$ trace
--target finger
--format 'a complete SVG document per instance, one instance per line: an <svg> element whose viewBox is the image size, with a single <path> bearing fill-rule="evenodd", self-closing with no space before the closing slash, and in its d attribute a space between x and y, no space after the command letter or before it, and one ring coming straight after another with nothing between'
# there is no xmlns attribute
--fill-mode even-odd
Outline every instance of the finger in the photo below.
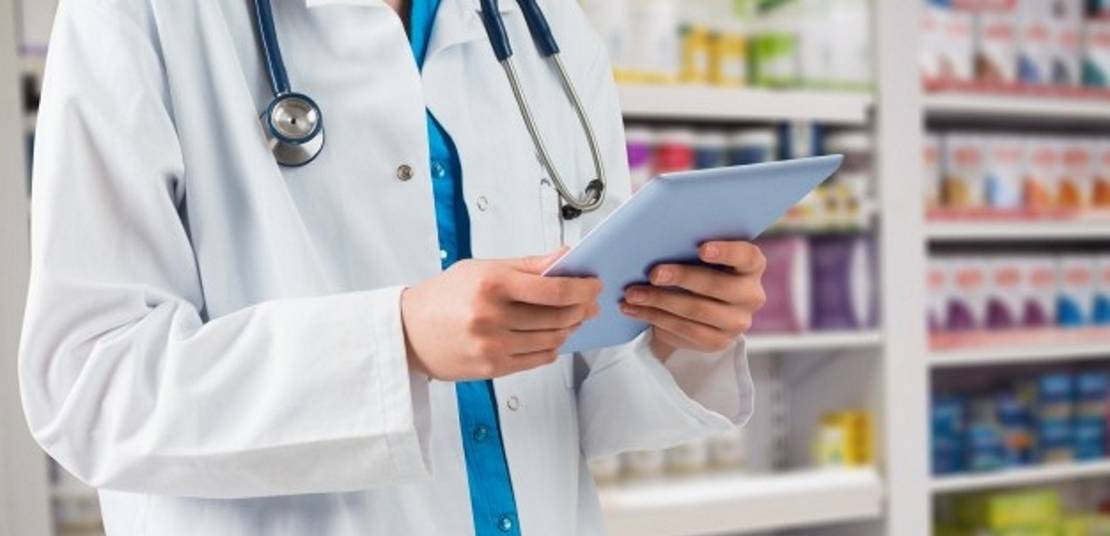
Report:
<svg viewBox="0 0 1110 536"><path fill-rule="evenodd" d="M679 317L667 312L658 309L622 304L621 309L624 314L645 322L658 329L665 330L690 341L693 348L700 351L720 351L726 349L735 341L736 337L723 331L710 326Z"/></svg>
<svg viewBox="0 0 1110 536"><path fill-rule="evenodd" d="M675 349L688 349L702 351L704 350L699 350L695 341L691 341L681 336L656 326L652 328L653 330L653 337Z"/></svg>
<svg viewBox="0 0 1110 536"><path fill-rule="evenodd" d="M599 307L596 302L587 304L564 307L548 307L522 303L514 303L509 305L507 310L508 328L514 331L538 331L569 328L596 316L599 311Z"/></svg>
<svg viewBox="0 0 1110 536"><path fill-rule="evenodd" d="M511 332L506 336L509 349L509 355L514 357L539 352L556 350L564 344L566 340L577 326L556 330Z"/></svg>
<svg viewBox="0 0 1110 536"><path fill-rule="evenodd" d="M744 276L703 266L675 265L659 265L650 272L650 282L657 287L677 287L699 295L716 299L728 303L754 307L762 304L763 291L759 276Z"/></svg>
<svg viewBox="0 0 1110 536"><path fill-rule="evenodd" d="M751 274L762 273L766 265L766 259L758 247L748 242L732 241L715 241L703 244L699 249L699 258L706 263L728 266L743 274Z"/></svg>
<svg viewBox="0 0 1110 536"><path fill-rule="evenodd" d="M556 350L551 350L513 356L502 360L498 362L499 376L505 376L534 369L554 363L558 358L558 354Z"/></svg>
<svg viewBox="0 0 1110 536"><path fill-rule="evenodd" d="M659 309L679 317L708 325L729 333L742 333L749 328L751 315L741 307L703 296L677 290L640 286L629 288L625 295L625 300L632 305Z"/></svg>
<svg viewBox="0 0 1110 536"><path fill-rule="evenodd" d="M552 307L563 307L595 303L602 288L601 280L593 278L545 277L518 272L509 272L505 278L505 286L506 296L510 301Z"/></svg>
<svg viewBox="0 0 1110 536"><path fill-rule="evenodd" d="M515 259L509 259L502 261L515 270L536 275L542 274L545 271L566 253L570 249L564 246L556 250L545 255L526 257Z"/></svg>

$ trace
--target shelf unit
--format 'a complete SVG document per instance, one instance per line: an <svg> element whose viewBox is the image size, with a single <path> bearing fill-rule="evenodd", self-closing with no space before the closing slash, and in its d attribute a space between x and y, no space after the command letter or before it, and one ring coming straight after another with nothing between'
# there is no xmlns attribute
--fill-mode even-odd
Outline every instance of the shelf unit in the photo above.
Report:
<svg viewBox="0 0 1110 536"><path fill-rule="evenodd" d="M874 99L870 94L862 93L801 90L774 90L743 88L725 89L684 85L622 85L619 91L622 108L627 119L683 120L690 121L813 121L841 125L864 125L868 122Z"/></svg>
<svg viewBox="0 0 1110 536"><path fill-rule="evenodd" d="M1086 124L1100 124L1110 122L1110 97L1073 97L1038 95L997 95L986 93L945 92L928 95L925 99L925 111L931 119L994 119L1057 123Z"/></svg>
<svg viewBox="0 0 1110 536"><path fill-rule="evenodd" d="M841 350L864 349L879 349L883 341L881 332L876 330L856 331L773 335L755 335L747 338L747 349L749 353L780 353L803 352L819 352Z"/></svg>
<svg viewBox="0 0 1110 536"><path fill-rule="evenodd" d="M720 475L682 480L664 480L607 488L600 493L608 532L614 536L686 536L778 530L846 522L878 519L882 514L883 486L881 478L874 469L815 470L772 476Z"/></svg>
<svg viewBox="0 0 1110 536"><path fill-rule="evenodd" d="M1049 465L1029 468L1012 469L991 473L937 477L932 480L931 489L933 493L948 493L967 492L1003 488L1008 488L1092 478L1110 477L1110 460Z"/></svg>
<svg viewBox="0 0 1110 536"><path fill-rule="evenodd" d="M1097 359L1110 359L1110 338L1085 341L1074 341L1063 339L1056 341L1049 339L1037 343L1002 345L995 344L938 350L934 349L929 355L930 364L936 368L1013 364L1024 363L1040 363L1064 361L1075 361Z"/></svg>
<svg viewBox="0 0 1110 536"><path fill-rule="evenodd" d="M809 471L758 476L720 476L669 483L664 490L647 484L606 489L602 496L606 520L614 534L699 534L812 528L847 522L867 522L863 535L927 536L929 514L925 419L927 415L925 335L919 312L924 310L924 291L904 282L924 278L922 193L917 170L904 164L918 160L922 140L917 128L923 112L915 64L904 59L916 57L916 31L920 0L885 0L875 3L874 17L877 83L874 94L806 90L712 89L683 86L658 87L621 86L619 94L627 119L719 123L755 123L809 121L838 126L874 127L880 187L878 204L883 215L879 230L881 307L883 331L752 337L749 345L752 354L854 350L875 357L876 385L858 385L859 391L875 392L877 469ZM52 498L88 498L89 491L72 486L24 493L24 501L45 514ZM26 206L0 212L19 224L2 227L19 230L19 238L1 234L4 251L25 251ZM29 445L38 462L25 464L20 473L46 480L41 453ZM41 57L13 63L15 73L42 72ZM18 329L18 317L3 317L1 329ZM15 534L49 534L46 528L11 532ZM25 282L24 275L1 281ZM0 0L0 8L10 8L10 0ZM17 115L10 124L25 126ZM18 413L18 402L6 408ZM0 485L9 480L0 472Z"/></svg>
<svg viewBox="0 0 1110 536"><path fill-rule="evenodd" d="M1051 220L1041 221L1017 222L930 222L926 229L927 239L938 242L1028 241L1110 241L1110 218L1098 217L1064 221Z"/></svg>

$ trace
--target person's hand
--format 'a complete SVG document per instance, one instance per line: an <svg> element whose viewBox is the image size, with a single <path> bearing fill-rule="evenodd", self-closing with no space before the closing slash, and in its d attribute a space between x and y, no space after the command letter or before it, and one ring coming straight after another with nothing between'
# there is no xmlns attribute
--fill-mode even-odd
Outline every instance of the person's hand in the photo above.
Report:
<svg viewBox="0 0 1110 536"><path fill-rule="evenodd" d="M459 262L442 274L404 291L400 302L410 367L435 379L453 381L496 378L552 363L557 357L557 350L578 326L599 312L597 299L602 287L597 278L563 278L543 277L538 275L561 255L562 250L547 256L495 261L471 260Z"/></svg>
<svg viewBox="0 0 1110 536"><path fill-rule="evenodd" d="M711 353L724 350L751 327L753 315L767 301L761 280L767 262L758 247L746 242L717 242L704 243L699 249L699 259L713 267L667 264L654 267L650 273L650 285L638 285L627 288L620 308L624 314L650 324L653 330L651 346L657 358L665 361L679 348Z"/></svg>

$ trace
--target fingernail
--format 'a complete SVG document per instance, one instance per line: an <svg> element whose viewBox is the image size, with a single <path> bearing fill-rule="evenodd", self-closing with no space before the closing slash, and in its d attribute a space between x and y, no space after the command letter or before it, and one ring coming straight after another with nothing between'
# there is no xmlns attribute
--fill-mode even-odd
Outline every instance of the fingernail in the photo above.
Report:
<svg viewBox="0 0 1110 536"><path fill-rule="evenodd" d="M659 269L656 273L655 282L658 284L666 284L670 283L673 279L673 271L669 269Z"/></svg>
<svg viewBox="0 0 1110 536"><path fill-rule="evenodd" d="M629 306L625 304L621 304L620 309L623 314L630 316L636 316L635 313L634 309Z"/></svg>
<svg viewBox="0 0 1110 536"><path fill-rule="evenodd" d="M703 254L705 258L710 260L718 258L720 254L719 248L715 245L709 245L704 248L704 252Z"/></svg>
<svg viewBox="0 0 1110 536"><path fill-rule="evenodd" d="M643 303L646 299L646 293L638 289L634 289L630 290L626 293L626 298L628 302L635 304Z"/></svg>

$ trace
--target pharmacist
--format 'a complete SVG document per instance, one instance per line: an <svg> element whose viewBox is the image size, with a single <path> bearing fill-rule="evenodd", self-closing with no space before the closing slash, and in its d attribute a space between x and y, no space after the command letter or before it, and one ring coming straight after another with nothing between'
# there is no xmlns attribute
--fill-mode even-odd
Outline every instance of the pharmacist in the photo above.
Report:
<svg viewBox="0 0 1110 536"><path fill-rule="evenodd" d="M563 64L595 129L608 181L601 210L565 208L537 155L484 23L502 21L514 46L515 66L551 155L575 197L588 190L594 159L553 64L541 57L526 25L524 3L465 0L291 0L247 2L184 2L177 0L62 0L49 54L34 172L32 277L20 361L23 399L32 434L63 467L99 490L108 535L565 535L601 533L600 510L585 459L627 450L664 448L742 425L751 413L752 386L740 337L764 297L759 281L764 261L757 248L737 241L705 244L700 255L721 270L661 265L648 283L628 290L624 310L654 327L630 344L581 355L554 355L573 328L596 312L599 280L539 277L563 241L573 242L629 195L620 113L607 59L574 0L543 0L540 6L561 46Z"/></svg>

